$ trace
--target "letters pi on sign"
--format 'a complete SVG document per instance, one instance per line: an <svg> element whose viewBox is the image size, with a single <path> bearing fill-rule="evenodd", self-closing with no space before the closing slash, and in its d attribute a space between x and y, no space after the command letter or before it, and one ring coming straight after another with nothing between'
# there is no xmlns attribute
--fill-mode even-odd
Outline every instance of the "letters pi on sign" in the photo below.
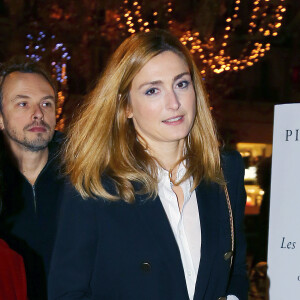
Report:
<svg viewBox="0 0 300 300"><path fill-rule="evenodd" d="M299 141L300 137L300 129L296 129L292 130L293 129L288 129L286 130L285 131L285 141Z"/></svg>

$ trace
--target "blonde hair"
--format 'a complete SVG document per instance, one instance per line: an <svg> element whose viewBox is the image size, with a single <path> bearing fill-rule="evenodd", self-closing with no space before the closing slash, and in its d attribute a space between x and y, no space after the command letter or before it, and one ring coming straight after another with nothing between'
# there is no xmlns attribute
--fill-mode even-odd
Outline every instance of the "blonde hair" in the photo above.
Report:
<svg viewBox="0 0 300 300"><path fill-rule="evenodd" d="M72 183L83 197L101 197L111 200L121 199L129 203L133 203L136 193L148 194L149 197L157 195L157 165L154 159L138 141L132 120L127 118L129 99L129 93L133 79L142 67L153 57L165 51L171 51L183 58L189 67L196 95L196 115L193 127L185 141L185 154L181 161L186 160L187 171L182 181L192 176L195 188L203 180L213 181L223 184L223 178L220 166L220 158L218 141L214 124L209 107L204 87L197 68L188 51L177 38L164 31L155 30L147 33L139 33L128 38L123 42L112 56L104 72L95 88L87 98L79 115L74 120L67 135L68 139L64 151L66 170L70 177ZM112 188L102 184L102 179L108 176L113 184ZM134 190L139 186L138 191Z"/></svg>

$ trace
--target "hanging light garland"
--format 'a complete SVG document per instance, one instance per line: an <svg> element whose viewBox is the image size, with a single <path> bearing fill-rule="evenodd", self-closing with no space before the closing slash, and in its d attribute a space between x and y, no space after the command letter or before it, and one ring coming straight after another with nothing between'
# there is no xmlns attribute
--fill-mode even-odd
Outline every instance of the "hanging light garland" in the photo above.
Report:
<svg viewBox="0 0 300 300"><path fill-rule="evenodd" d="M225 71L236 71L245 69L247 67L252 66L270 50L271 44L265 40L270 36L277 36L282 23L283 17L286 10L285 3L286 0L278 0L279 3L273 10L270 4L270 0L253 0L253 6L248 27L248 33L251 40L256 40L256 42L248 42L242 51L238 58L233 58L227 53L230 40L235 27L235 22L238 18L240 9L241 0L235 0L232 17L227 17L223 35L219 40L212 36L204 40L199 39L200 34L196 31L187 31L180 37L180 41L189 48L191 53L199 58L203 66L201 73L204 77L208 71L212 71L216 73L221 73ZM117 20L120 24L120 28L126 28L129 33L133 34L139 31L150 31L149 22L142 18L140 2L136 1L124 0L121 9L123 12ZM172 5L172 0L165 1L165 14L169 17L168 24L169 28L172 29L173 20L171 18L171 14L173 10ZM157 11L152 14L155 17L159 16ZM153 24L157 25L157 20L154 19Z"/></svg>
<svg viewBox="0 0 300 300"><path fill-rule="evenodd" d="M228 47L229 41L234 28L233 24L233 20L237 19L239 10L240 0L236 0L232 17L226 18L226 24L221 41L217 44L214 37L210 37L207 43L203 43L199 38L199 33L195 32L187 31L180 39L183 44L189 46L192 54L200 53L199 58L202 60L204 67L201 71L202 75L206 74L207 70L211 70L216 73L221 73L225 71L235 71L242 70L249 66L254 66L252 65L260 60L271 47L270 43L265 42L258 42L248 43L246 47L242 50L240 56L237 58L233 58L229 55L225 55L226 48ZM268 12L271 10L269 6L269 0L253 0L253 8L251 13L248 32L251 36L251 39L261 39L268 36L276 36L280 27L286 9L284 5L285 0L280 0L280 3L273 12ZM271 20L267 23L266 20L269 14Z"/></svg>
<svg viewBox="0 0 300 300"><path fill-rule="evenodd" d="M119 16L116 20L118 24L119 29L125 29L128 33L133 34L139 31L149 32L151 28L155 27L158 23L158 15L159 17L158 11L154 10L151 16L151 21L146 21L148 20L143 19L141 9L142 11L142 7L139 1L133 0L124 0L122 6L120 7L120 11ZM173 10L171 1L164 1L164 5L163 5L165 13L165 17L168 23L169 28L173 22L170 17Z"/></svg>
<svg viewBox="0 0 300 300"><path fill-rule="evenodd" d="M35 38L32 34L27 34L28 43L25 47L26 52L27 52L26 56L37 62L41 60L46 57L50 56L51 60L51 74L53 78L55 78L58 83L58 99L56 111L56 118L58 121L57 125L57 129L62 130L64 127L64 118L62 118L62 114L63 106L65 100L65 96L67 89L67 61L72 59L63 43L55 43L56 36L54 35L51 36L50 41L51 46L47 48L47 52L45 45L48 40L46 34L42 31L40 31Z"/></svg>

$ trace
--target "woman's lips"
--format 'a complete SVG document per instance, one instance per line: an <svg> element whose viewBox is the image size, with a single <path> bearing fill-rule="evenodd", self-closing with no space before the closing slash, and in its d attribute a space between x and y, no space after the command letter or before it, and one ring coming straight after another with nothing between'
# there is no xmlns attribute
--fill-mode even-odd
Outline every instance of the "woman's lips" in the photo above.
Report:
<svg viewBox="0 0 300 300"><path fill-rule="evenodd" d="M178 116L172 117L166 120L162 121L164 123L170 125L177 125L183 122L184 118L184 116L180 115L182 116Z"/></svg>

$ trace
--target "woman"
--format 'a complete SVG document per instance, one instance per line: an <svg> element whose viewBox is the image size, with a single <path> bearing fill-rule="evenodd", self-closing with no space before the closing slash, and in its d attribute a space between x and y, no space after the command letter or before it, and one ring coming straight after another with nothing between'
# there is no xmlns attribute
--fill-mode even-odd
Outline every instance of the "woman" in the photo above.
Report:
<svg viewBox="0 0 300 300"><path fill-rule="evenodd" d="M50 299L163 299L227 299L246 299L247 287L245 260L245 243L242 228L245 194L243 184L243 170L241 157L235 153L220 155L214 126L200 77L187 49L174 37L167 32L153 31L149 33L139 33L125 40L113 55L102 77L88 99L79 117L74 122L70 130L65 150L66 169L75 188L67 187L50 274Z"/></svg>

